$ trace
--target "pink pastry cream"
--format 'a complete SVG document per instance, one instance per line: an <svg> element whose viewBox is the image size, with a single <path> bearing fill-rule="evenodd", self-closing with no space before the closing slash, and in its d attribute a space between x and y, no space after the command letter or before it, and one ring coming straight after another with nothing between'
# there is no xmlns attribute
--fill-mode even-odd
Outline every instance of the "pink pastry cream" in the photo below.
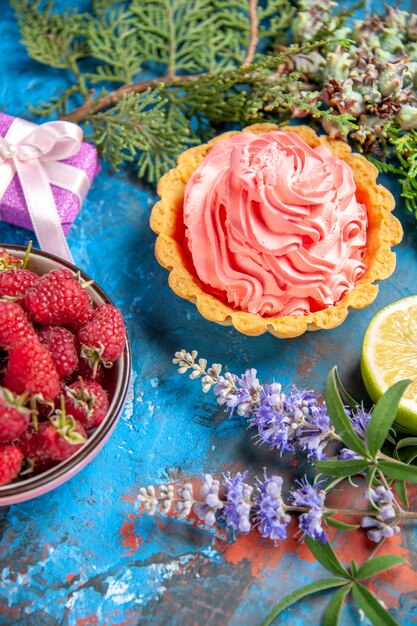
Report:
<svg viewBox="0 0 417 626"><path fill-rule="evenodd" d="M272 131L263 134L239 133L215 145L193 173L185 188L184 217L186 242L197 275L211 293L221 296L234 308L265 316L302 315L321 310L335 304L349 291L366 270L363 260L366 242L367 214L365 206L356 200L352 168L323 145L313 149L293 132Z"/></svg>

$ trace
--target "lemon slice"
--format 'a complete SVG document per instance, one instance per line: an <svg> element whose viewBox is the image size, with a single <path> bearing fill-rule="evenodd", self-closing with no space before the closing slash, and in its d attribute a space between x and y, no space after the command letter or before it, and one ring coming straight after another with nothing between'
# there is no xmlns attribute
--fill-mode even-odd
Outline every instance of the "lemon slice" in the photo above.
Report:
<svg viewBox="0 0 417 626"><path fill-rule="evenodd" d="M387 389L397 381L410 378L412 382L405 391L400 403L396 423L404 428L409 432L417 433L417 296L411 296L390 304L377 313L371 321L365 335L362 350L361 369L365 386L372 400L376 402Z"/></svg>

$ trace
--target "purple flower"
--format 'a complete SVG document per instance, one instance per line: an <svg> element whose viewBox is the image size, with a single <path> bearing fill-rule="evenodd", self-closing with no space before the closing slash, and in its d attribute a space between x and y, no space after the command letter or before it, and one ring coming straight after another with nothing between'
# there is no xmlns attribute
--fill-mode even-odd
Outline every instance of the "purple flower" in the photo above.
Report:
<svg viewBox="0 0 417 626"><path fill-rule="evenodd" d="M256 503L256 509L255 516L258 523L258 529L262 537L269 538L275 542L279 539L285 539L287 524L291 521L291 517L285 513L285 506L281 494L283 479L278 476L273 476L269 479L265 474L265 482L260 482L258 487L259 493Z"/></svg>
<svg viewBox="0 0 417 626"><path fill-rule="evenodd" d="M260 388L259 380L257 377L257 369L252 368L245 371L238 380L240 387L247 390L251 396L255 396L259 394Z"/></svg>
<svg viewBox="0 0 417 626"><path fill-rule="evenodd" d="M224 507L223 503L219 497L219 492L220 482L209 474L206 474L202 482L202 486L200 492L200 497L204 500L194 504L194 511L200 520L209 526L213 526L216 521L216 512Z"/></svg>
<svg viewBox="0 0 417 626"><path fill-rule="evenodd" d="M328 458L324 452L324 448L328 442L329 433L331 428L331 422L325 406L314 405L310 409L310 413L304 419L304 423L297 433L298 445L302 451L306 452L308 457L315 460L322 460Z"/></svg>
<svg viewBox="0 0 417 626"><path fill-rule="evenodd" d="M368 530L367 534L368 538L378 544L383 538L387 538L392 537L395 533L399 534L400 530L398 525L393 526L384 522L379 516L376 517L364 516L361 521L361 526L364 528L370 528L373 530Z"/></svg>
<svg viewBox="0 0 417 626"><path fill-rule="evenodd" d="M385 522L396 517L396 513L392 503L395 499L394 495L390 489L388 489L381 485L379 485L374 489L370 488L370 501L379 511L378 517Z"/></svg>
<svg viewBox="0 0 417 626"><path fill-rule="evenodd" d="M352 450L348 448L342 448L339 453L337 458L340 460L359 460L364 458Z"/></svg>
<svg viewBox="0 0 417 626"><path fill-rule="evenodd" d="M394 524L396 513L392 503L396 499L391 489L386 488L382 485L370 489L368 496L372 505L378 509L378 514L374 517L368 516L364 516L361 521L362 528L371 528L367 533L367 537L378 544L383 538L389 538L400 531L399 527Z"/></svg>
<svg viewBox="0 0 417 626"><path fill-rule="evenodd" d="M305 476L301 481L296 481L300 486L299 488L291 491L289 495L289 500L294 506L298 506L311 508L315 507L318 508L322 508L325 500L326 495L325 491L320 488L320 481L313 485L309 483Z"/></svg>
<svg viewBox="0 0 417 626"><path fill-rule="evenodd" d="M214 392L217 397L218 404L225 405L233 410L237 407L237 413L243 417L250 417L254 406L258 403L260 388L259 381L256 375L257 373L255 369L249 369L239 378L235 375L228 373L223 376L219 376L216 384L214 388ZM240 388L236 386L239 384Z"/></svg>
<svg viewBox="0 0 417 626"><path fill-rule="evenodd" d="M220 375L217 380L217 384L215 385L213 390L215 395L217 396L217 402L221 405L225 404L232 408L236 405L235 401L235 397L237 389L235 384L237 377L231 373L227 372L224 376Z"/></svg>
<svg viewBox="0 0 417 626"><path fill-rule="evenodd" d="M301 481L297 481L300 486L289 494L289 501L295 506L308 508L309 510L301 515L299 519L299 527L302 532L313 539L326 543L327 539L324 531L321 526L323 514L324 503L326 495L325 491L320 488L320 482L313 485L309 483L305 476Z"/></svg>
<svg viewBox="0 0 417 626"><path fill-rule="evenodd" d="M254 411L250 424L257 427L260 439L266 442L272 447L278 448L281 454L286 450L293 451L294 447L290 440L294 438L294 430L291 426L291 420L285 411L283 405L285 396L281 392L281 385L275 383L264 386L260 393L260 397L258 405Z"/></svg>
<svg viewBox="0 0 417 626"><path fill-rule="evenodd" d="M366 439L367 429L369 422L371 418L371 413L367 412L362 406L354 412L350 412L350 416L352 423L353 428L356 433L364 440Z"/></svg>
<svg viewBox="0 0 417 626"><path fill-rule="evenodd" d="M253 490L253 487L243 482L249 472L246 471L242 474L237 472L234 477L230 476L226 476L224 482L226 489L226 503L224 506L224 514L227 526L231 527L234 532L238 531L246 535L251 529L251 524L249 520L252 506L251 498Z"/></svg>
<svg viewBox="0 0 417 626"><path fill-rule="evenodd" d="M323 543L327 543L327 538L325 533L321 525L323 513L321 509L317 508L313 508L307 512L302 514L299 519L299 527L302 532L314 540L318 540Z"/></svg>
<svg viewBox="0 0 417 626"><path fill-rule="evenodd" d="M304 390L299 390L296 386L292 386L291 391L285 399L284 406L285 411L297 417L298 412L301 412L303 416L308 414L311 408L317 404L317 398L313 392Z"/></svg>

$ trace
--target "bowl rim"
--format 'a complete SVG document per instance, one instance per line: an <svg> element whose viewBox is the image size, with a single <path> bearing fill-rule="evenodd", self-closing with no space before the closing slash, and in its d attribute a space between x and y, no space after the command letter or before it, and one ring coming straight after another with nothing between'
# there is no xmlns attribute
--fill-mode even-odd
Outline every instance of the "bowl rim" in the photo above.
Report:
<svg viewBox="0 0 417 626"><path fill-rule="evenodd" d="M125 403L130 385L132 369L132 363L130 343L126 331L126 343L124 352L117 361L121 370L119 375L121 383L118 387L103 421L78 451L66 460L39 474L18 482L13 482L6 485L0 486L0 506L2 500L21 497L33 491L39 491L50 483L55 483L61 479L60 485L65 481L65 475L69 473L68 479L77 472L77 465L81 469L85 460L89 462L94 456L93 452L96 448L98 452L117 423ZM91 287L106 304L114 304L106 292L85 272L73 264L55 255L32 247L30 253L54 262L80 275L84 281L93 281ZM27 247L15 244L0 243L0 247L11 252L25 252ZM51 485L51 489L55 488L57 485Z"/></svg>

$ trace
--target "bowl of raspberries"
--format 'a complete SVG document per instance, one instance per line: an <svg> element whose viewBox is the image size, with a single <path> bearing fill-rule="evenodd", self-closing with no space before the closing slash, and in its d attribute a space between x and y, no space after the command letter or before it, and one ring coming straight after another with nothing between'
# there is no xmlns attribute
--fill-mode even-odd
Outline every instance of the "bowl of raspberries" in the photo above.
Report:
<svg viewBox="0 0 417 626"><path fill-rule="evenodd" d="M19 246L0 244L0 505L8 505L30 499L47 492L65 482L86 465L100 450L116 425L124 405L130 381L131 357L122 315L102 289L78 268L48 253Z"/></svg>

